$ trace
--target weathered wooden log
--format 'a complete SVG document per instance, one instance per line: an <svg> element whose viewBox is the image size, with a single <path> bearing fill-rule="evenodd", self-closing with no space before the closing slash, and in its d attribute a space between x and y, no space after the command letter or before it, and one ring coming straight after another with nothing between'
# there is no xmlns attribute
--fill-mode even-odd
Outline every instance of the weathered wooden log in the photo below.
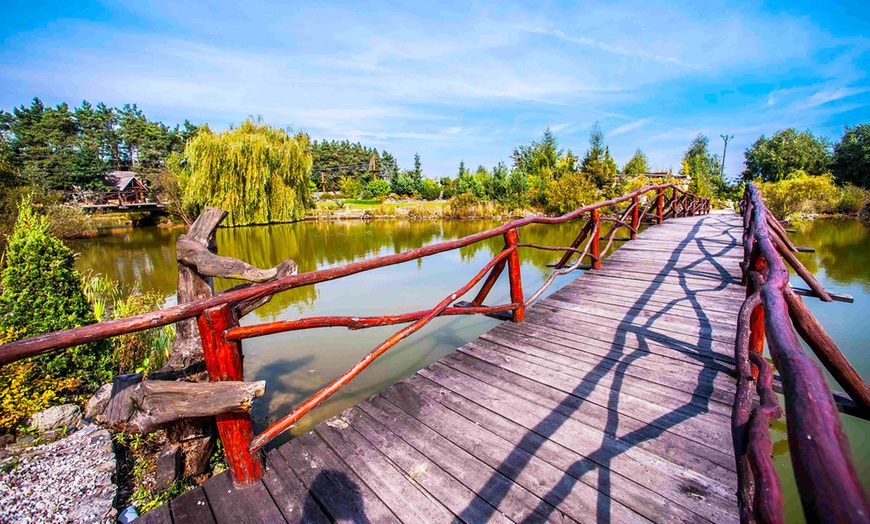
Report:
<svg viewBox="0 0 870 524"><path fill-rule="evenodd" d="M265 391L265 381L251 382L206 382L202 383L175 381L142 380L141 374L118 377L113 385L113 394L104 414L94 414L97 421L130 433L150 433L169 423L183 419L214 416L219 414L235 412L250 412L254 398L261 397Z"/></svg>
<svg viewBox="0 0 870 524"><path fill-rule="evenodd" d="M784 295L789 307L789 313L796 330L807 343L825 367L850 397L866 412L870 412L870 388L867 384L842 353L831 337L827 334L801 298L796 295L789 287L784 287Z"/></svg>
<svg viewBox="0 0 870 524"><path fill-rule="evenodd" d="M217 228L228 213L218 208L206 207L191 226L187 234L181 236L176 244L176 254L178 270L178 280L177 299L179 305L214 296L213 278L222 278L242 280L258 283L297 274L298 265L291 259L286 260L274 268L261 269L240 260L216 254L215 236ZM169 361L160 373L175 372L197 366L201 368L202 358L202 347L195 319L186 319L178 322L176 340ZM239 304L239 314L246 314L268 302L271 297L262 297Z"/></svg>

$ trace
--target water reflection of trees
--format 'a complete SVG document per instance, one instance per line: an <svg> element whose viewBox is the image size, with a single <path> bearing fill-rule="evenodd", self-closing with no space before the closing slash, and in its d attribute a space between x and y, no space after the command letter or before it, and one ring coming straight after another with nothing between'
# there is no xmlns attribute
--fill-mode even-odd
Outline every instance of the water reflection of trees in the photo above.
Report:
<svg viewBox="0 0 870 524"><path fill-rule="evenodd" d="M840 284L859 284L870 293L870 226L863 221L844 218L833 218L829 219L818 219L798 224L798 233L793 237L797 245L815 247L815 253L806 253L798 254L802 262L812 273L817 273L820 268L824 270L827 277Z"/></svg>
<svg viewBox="0 0 870 524"><path fill-rule="evenodd" d="M258 267L272 267L290 256L298 263L300 272L312 271L371 257L393 254L441 241L459 238L499 226L504 222L490 220L434 221L347 221L309 222L219 229L217 241L219 253L246 261ZM168 295L174 294L176 285L175 242L182 231L145 228L120 231L100 238L70 242L71 247L80 253L79 266L82 270L93 269L125 283L139 283L141 288L154 289ZM521 241L558 246L569 245L586 220L582 219L560 225L531 225L521 230ZM315 285L282 292L258 312L263 318L273 318L291 305L301 311L312 308L319 295ZM468 264L493 256L503 248L503 238L497 237L458 249L458 258L461 263ZM556 253L524 248L520 254L524 265L532 265L544 276L551 271L545 266L559 257ZM218 279L216 289L223 290L239 282ZM438 271L438 266L418 262L419 270ZM450 258L439 258L437 264L448 266ZM610 224L603 224L602 237L609 229Z"/></svg>

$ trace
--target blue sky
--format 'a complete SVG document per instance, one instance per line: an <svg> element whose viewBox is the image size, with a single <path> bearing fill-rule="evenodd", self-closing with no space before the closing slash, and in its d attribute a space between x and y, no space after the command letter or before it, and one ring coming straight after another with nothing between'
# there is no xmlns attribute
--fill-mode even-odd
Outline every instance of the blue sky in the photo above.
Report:
<svg viewBox="0 0 870 524"><path fill-rule="evenodd" d="M393 152L403 167L411 167L414 152L420 152L426 176L454 175L460 159L473 166L507 160L514 146L537 139L548 125L565 147L580 155L587 149L589 127L598 119L617 162L624 163L638 146L646 152L655 168L676 168L691 139L700 131L710 136L712 150L721 154L721 133L733 134L726 159L730 177L742 172L743 150L760 136L787 127L805 129L837 139L845 126L870 121L870 34L870 2L688 2L684 3L608 2L306 2L302 3L155 1L96 2L71 0L54 2L6 0L0 32L0 108L8 110L38 96L48 104L104 101L112 106L136 102L149 117L173 124L188 119L220 129L255 114L271 124L307 130L315 139L350 139Z"/></svg>

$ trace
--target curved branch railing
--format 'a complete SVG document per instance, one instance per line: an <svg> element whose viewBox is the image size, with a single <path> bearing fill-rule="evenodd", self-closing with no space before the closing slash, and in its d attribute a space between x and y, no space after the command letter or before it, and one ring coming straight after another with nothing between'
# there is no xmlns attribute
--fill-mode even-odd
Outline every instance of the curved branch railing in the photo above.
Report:
<svg viewBox="0 0 870 524"><path fill-rule="evenodd" d="M869 522L870 504L856 473L834 399L821 368L804 351L797 334L807 343L864 414L870 411L870 390L790 285L786 261L811 289L806 293L829 303L833 298L793 254L800 251L788 238L785 230L766 208L759 190L753 183L747 183L741 207L744 223L743 283L747 286L747 298L740 311L735 349L738 380L732 415L732 434L738 473L738 498L742 522L784 522L781 487L772 462L772 447L769 429L771 421L781 417L782 412L773 389L773 371L763 356L765 338L772 360L782 377L790 454L805 515L809 521L840 522ZM760 401L754 402L753 389L757 391Z"/></svg>
<svg viewBox="0 0 870 524"><path fill-rule="evenodd" d="M32 337L0 346L0 365L25 358L196 317L202 342L206 368L211 381L243 380L241 341L248 338L302 329L343 326L352 329L411 323L376 347L353 367L255 437L249 413L227 413L215 417L234 484L243 485L255 482L262 477L262 465L257 452L278 435L287 430L307 413L345 385L383 353L439 316L484 314L520 322L524 320L525 309L544 293L558 275L582 268L600 269L602 260L615 241L634 239L644 219L658 224L667 218L709 213L710 199L699 198L669 183L649 186L616 198L579 208L560 217L526 217L480 233L391 255L364 260L333 268L282 277L266 282L226 291L209 298L140 315ZM428 310L393 316L369 317L314 317L244 326L238 324L238 306L294 288L316 284L457 249L498 236L504 236L505 247L465 285ZM552 274L528 300L524 300L519 255L519 247L564 251ZM590 217L570 247L553 247L519 243L519 229L530 224L557 224L583 217ZM486 306L482 303L506 267L509 275L510 303ZM600 216L602 209L631 201L618 220ZM481 289L470 303L456 301L482 281ZM615 224L604 239L604 246L601 250L601 225L604 220ZM653 192L649 207L641 212L641 197ZM623 228L628 230L629 238L616 238L616 232ZM579 255L577 261L568 266L570 258ZM665 206L666 189L671 193ZM591 264L583 265L587 257Z"/></svg>

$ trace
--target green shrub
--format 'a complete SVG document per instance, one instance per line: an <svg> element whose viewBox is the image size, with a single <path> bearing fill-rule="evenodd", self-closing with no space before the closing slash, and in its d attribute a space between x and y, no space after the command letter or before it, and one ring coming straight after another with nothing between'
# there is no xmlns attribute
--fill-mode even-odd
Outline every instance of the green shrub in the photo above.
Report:
<svg viewBox="0 0 870 524"><path fill-rule="evenodd" d="M3 292L0 296L0 329L14 333L21 338L92 324L96 320L82 289L81 277L75 267L73 252L49 232L48 218L33 213L29 198L24 198L19 206L18 217L13 233L9 238L5 256L6 266L2 273ZM45 376L60 379L73 378L88 388L100 385L112 376L111 350L106 342L98 342L49 354L35 358Z"/></svg>
<svg viewBox="0 0 870 524"><path fill-rule="evenodd" d="M363 191L363 184L359 179L354 177L344 176L339 180L339 187L342 193L351 198L359 198Z"/></svg>
<svg viewBox="0 0 870 524"><path fill-rule="evenodd" d="M549 212L554 213L565 214L585 205L595 203L600 197L599 191L591 179L585 174L580 171L566 174L557 180L550 181L546 189L546 207Z"/></svg>
<svg viewBox="0 0 870 524"><path fill-rule="evenodd" d="M839 194L834 210L838 213L850 214L859 213L865 209L870 198L870 192L851 184L848 184L839 189Z"/></svg>
<svg viewBox="0 0 870 524"><path fill-rule="evenodd" d="M46 207L45 213L48 218L50 226L50 233L55 236L62 239L67 238L76 238L92 236L96 234L96 230L93 222L90 216L86 214L79 208L71 206L57 204Z"/></svg>
<svg viewBox="0 0 870 524"><path fill-rule="evenodd" d="M365 198L370 198L385 197L389 195L391 190L390 183L385 180L380 179L371 181L366 185L364 193Z"/></svg>
<svg viewBox="0 0 870 524"><path fill-rule="evenodd" d="M433 180L429 179L424 179L421 185L420 196L425 200L435 200L439 198L441 194L441 188L439 184Z"/></svg>
<svg viewBox="0 0 870 524"><path fill-rule="evenodd" d="M832 176L828 174L816 176L808 175L801 171L792 172L786 179L775 182L766 182L759 185L768 209L779 219L786 219L798 213L810 214L831 212L835 209L841 192L834 183Z"/></svg>

